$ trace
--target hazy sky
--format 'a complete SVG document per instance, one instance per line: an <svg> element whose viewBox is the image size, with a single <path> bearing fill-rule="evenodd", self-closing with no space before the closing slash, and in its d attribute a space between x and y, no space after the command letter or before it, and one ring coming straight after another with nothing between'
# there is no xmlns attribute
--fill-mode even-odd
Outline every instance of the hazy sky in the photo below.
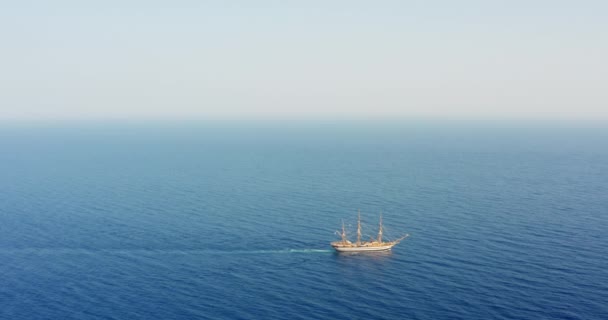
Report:
<svg viewBox="0 0 608 320"><path fill-rule="evenodd" d="M107 119L153 119L346 118L439 118L608 119L608 1L431 1L277 1L56 1L1 1L0 9L0 121Z"/></svg>

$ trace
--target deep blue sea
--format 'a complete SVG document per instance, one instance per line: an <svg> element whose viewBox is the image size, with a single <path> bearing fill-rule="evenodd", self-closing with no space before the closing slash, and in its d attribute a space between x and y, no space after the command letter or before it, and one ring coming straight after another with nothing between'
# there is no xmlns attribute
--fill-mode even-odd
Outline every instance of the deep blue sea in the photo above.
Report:
<svg viewBox="0 0 608 320"><path fill-rule="evenodd" d="M194 124L109 124L0 127L0 319L537 319L608 319L608 128L552 125L376 123ZM352 236L359 208L363 219L364 237L374 236L381 211L389 238L408 233L412 235L387 254L335 254L329 245L344 219Z"/></svg>

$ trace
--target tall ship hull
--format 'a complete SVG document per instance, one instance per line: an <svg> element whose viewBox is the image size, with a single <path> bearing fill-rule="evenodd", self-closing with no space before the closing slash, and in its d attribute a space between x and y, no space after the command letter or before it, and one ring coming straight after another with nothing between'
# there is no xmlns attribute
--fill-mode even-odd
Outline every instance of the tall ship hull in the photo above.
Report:
<svg viewBox="0 0 608 320"><path fill-rule="evenodd" d="M346 246L336 245L332 244L332 246L336 251L343 252L360 252L381 251L387 251L392 249L392 248L395 244L386 245L370 246Z"/></svg>
<svg viewBox="0 0 608 320"><path fill-rule="evenodd" d="M343 238L339 241L332 242L331 245L337 252L363 252L386 251L390 250L401 241L409 236L408 234L394 241L383 241L383 232L382 217L380 217L380 224L377 238L369 241L361 241L361 226L360 213L358 214L357 233L357 239L355 243L348 240L345 229L344 222L342 224L342 232L338 234Z"/></svg>

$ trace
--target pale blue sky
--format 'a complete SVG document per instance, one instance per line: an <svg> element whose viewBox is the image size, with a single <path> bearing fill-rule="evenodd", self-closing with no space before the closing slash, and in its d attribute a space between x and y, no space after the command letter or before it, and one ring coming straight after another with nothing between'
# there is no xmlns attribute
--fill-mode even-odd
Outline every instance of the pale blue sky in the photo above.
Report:
<svg viewBox="0 0 608 320"><path fill-rule="evenodd" d="M608 1L201 1L56 1L3 1L0 6L0 121L25 121L145 119L223 119L374 118L509 119L608 120Z"/></svg>

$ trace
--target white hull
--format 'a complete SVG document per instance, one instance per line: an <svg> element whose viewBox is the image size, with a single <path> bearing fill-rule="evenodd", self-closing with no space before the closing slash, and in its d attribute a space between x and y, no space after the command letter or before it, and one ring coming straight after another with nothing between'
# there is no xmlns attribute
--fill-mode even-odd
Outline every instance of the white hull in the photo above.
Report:
<svg viewBox="0 0 608 320"><path fill-rule="evenodd" d="M384 251L391 250L394 245L395 244L390 244L392 245L378 246L368 246L370 247L362 246L357 247L355 246L342 247L340 246L334 246L334 250L341 252L361 252L380 251Z"/></svg>

